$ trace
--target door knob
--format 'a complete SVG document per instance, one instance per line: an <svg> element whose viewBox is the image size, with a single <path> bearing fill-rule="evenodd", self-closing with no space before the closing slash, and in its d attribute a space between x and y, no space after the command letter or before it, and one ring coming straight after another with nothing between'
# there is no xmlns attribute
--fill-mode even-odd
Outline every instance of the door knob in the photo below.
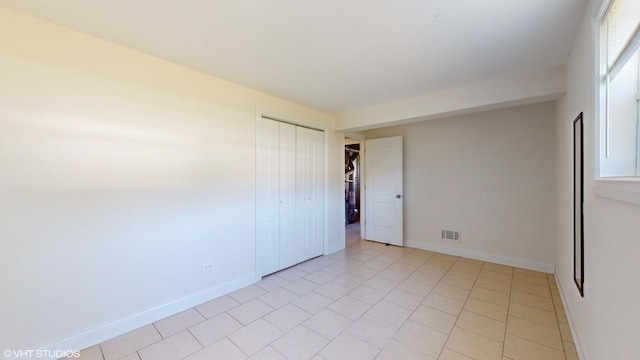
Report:
<svg viewBox="0 0 640 360"><path fill-rule="evenodd" d="M398 199L402 197L399 193L398 195L397 193L396 198L398 198Z"/></svg>

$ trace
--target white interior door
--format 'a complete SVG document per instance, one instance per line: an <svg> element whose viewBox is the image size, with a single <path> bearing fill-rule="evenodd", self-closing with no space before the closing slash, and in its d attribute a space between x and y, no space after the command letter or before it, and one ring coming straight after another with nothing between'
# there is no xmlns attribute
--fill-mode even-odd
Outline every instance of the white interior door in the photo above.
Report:
<svg viewBox="0 0 640 360"><path fill-rule="evenodd" d="M296 187L299 234L298 239L301 249L297 263L321 255L323 251L323 168L324 159L323 152L324 134L320 131L301 127L297 127L297 150L296 173L297 183Z"/></svg>
<svg viewBox="0 0 640 360"><path fill-rule="evenodd" d="M256 228L258 236L257 247L257 261L261 274L268 274L278 270L280 262L280 174L280 122L264 119L260 119L258 126L256 170L257 174L257 205Z"/></svg>
<svg viewBox="0 0 640 360"><path fill-rule="evenodd" d="M403 246L403 169L402 136L365 140L365 161L366 177L365 186L366 198L365 233L366 239L399 246Z"/></svg>
<svg viewBox="0 0 640 360"><path fill-rule="evenodd" d="M296 230L297 223L296 218L297 213L296 204L296 126L284 123L280 123L279 164L279 229L280 263L278 269L296 264L299 257L300 250L298 244Z"/></svg>
<svg viewBox="0 0 640 360"><path fill-rule="evenodd" d="M324 148L324 132L263 118L257 119L257 162L256 167L257 179L257 209L256 213L257 263L258 275L263 276L283 269L322 254L323 250Z"/></svg>

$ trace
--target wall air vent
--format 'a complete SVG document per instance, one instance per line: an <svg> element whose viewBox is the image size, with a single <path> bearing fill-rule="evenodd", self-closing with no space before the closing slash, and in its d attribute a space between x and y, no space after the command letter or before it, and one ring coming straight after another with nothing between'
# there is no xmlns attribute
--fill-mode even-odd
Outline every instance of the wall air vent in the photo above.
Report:
<svg viewBox="0 0 640 360"><path fill-rule="evenodd" d="M450 230L443 229L442 231L441 229L441 239L444 240L451 241L460 242L460 238L459 233L458 231Z"/></svg>

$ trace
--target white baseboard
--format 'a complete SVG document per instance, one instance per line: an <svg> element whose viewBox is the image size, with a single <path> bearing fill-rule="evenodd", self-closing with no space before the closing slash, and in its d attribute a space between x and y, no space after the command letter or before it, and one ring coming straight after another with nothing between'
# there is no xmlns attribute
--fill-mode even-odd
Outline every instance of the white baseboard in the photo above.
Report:
<svg viewBox="0 0 640 360"><path fill-rule="evenodd" d="M555 273L555 264L538 262L499 255L492 254L479 251L459 248L455 248L429 243L413 241L405 241L404 245L408 247L437 252L456 256L460 256L494 263L522 268L551 274Z"/></svg>
<svg viewBox="0 0 640 360"><path fill-rule="evenodd" d="M572 335L579 359L584 360L588 360L582 349L581 342L576 329L571 313L570 309L567 305L564 289L563 283L558 275L559 274L555 274L556 282L560 295L562 303L568 322Z"/></svg>
<svg viewBox="0 0 640 360"><path fill-rule="evenodd" d="M87 330L44 346L38 347L37 350L48 350L52 352L55 350L77 350L84 349L167 317L226 294L256 282L255 274L251 274L173 301L125 318ZM55 360L55 358L39 357L41 359L48 359ZM9 360L13 358L6 358Z"/></svg>

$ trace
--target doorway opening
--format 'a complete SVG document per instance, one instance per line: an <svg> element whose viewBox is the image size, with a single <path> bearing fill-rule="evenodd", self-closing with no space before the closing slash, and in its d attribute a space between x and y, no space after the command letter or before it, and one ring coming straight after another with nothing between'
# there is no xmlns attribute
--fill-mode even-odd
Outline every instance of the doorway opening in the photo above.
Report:
<svg viewBox="0 0 640 360"><path fill-rule="evenodd" d="M360 181L361 159L360 155L361 145L360 140L345 138L345 224L346 228L345 235L345 246L348 247L356 243L361 237L361 225L360 218L361 210Z"/></svg>

